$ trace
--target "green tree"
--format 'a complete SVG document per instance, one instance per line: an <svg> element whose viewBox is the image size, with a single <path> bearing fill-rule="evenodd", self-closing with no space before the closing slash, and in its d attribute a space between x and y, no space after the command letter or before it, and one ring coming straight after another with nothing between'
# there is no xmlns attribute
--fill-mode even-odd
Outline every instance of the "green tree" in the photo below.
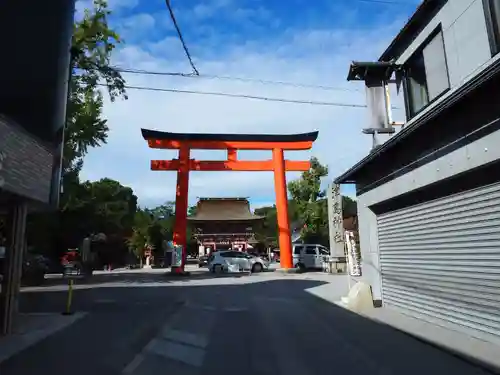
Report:
<svg viewBox="0 0 500 375"><path fill-rule="evenodd" d="M194 206L190 206L188 209L188 215L189 217L194 216L196 215L197 211L197 207L195 204Z"/></svg>
<svg viewBox="0 0 500 375"><path fill-rule="evenodd" d="M67 122L66 126L63 162L63 180L64 192L62 198L62 207L65 208L73 191L78 188L79 181L78 176L83 164L83 159L90 147L97 147L105 143L109 129L106 120L102 117L103 101L102 84L106 86L109 97L113 102L117 97L127 98L125 90L125 81L117 70L111 67L110 62L112 52L121 41L117 33L109 27L108 18L111 13L105 0L93 0L93 8L85 10L83 18L75 22L72 41L72 60L69 99L67 110Z"/></svg>
<svg viewBox="0 0 500 375"><path fill-rule="evenodd" d="M134 216L137 209L137 199L131 188L123 186L118 182L107 178L93 182L87 181L77 185L71 196L72 202L66 209L58 212L44 213L29 216L28 237L30 243L38 247L40 251L50 256L59 256L67 247L78 247L84 237L103 232L112 243L108 242L106 256L114 258L121 257L124 251L123 244L124 238L130 235L134 221Z"/></svg>
<svg viewBox="0 0 500 375"><path fill-rule="evenodd" d="M254 211L256 215L265 217L262 223L256 230L256 239L267 247L269 246L274 247L278 247L278 234L277 217L276 206L275 205L271 206L266 206L258 208ZM292 225L293 224L300 220L297 209L296 204L293 200L289 200L288 203L289 219Z"/></svg>
<svg viewBox="0 0 500 375"><path fill-rule="evenodd" d="M342 206L343 216L344 218L348 217L357 216L357 202L349 197L347 196L342 196Z"/></svg>
<svg viewBox="0 0 500 375"><path fill-rule="evenodd" d="M121 41L116 32L109 27L108 18L111 13L105 0L93 0L91 8L86 10L82 18L75 21L72 42L71 77L69 87L69 97L67 109L67 119L64 137L64 147L62 177L63 191L60 202L60 209L56 212L30 215L28 228L29 240L35 247L46 249L50 254L57 253L55 249L67 246L76 246L94 225L118 228L117 218L121 215L111 213L123 211L124 207L117 207L122 203L117 203L113 206L102 207L104 203L100 201L102 214L94 224L96 209L89 201L92 194L89 188L91 183L81 183L79 177L84 157L90 148L100 146L106 142L108 131L107 123L102 114L103 104L103 91L107 92L111 101L121 97L126 99L125 82L120 73L111 67L110 62L112 52ZM102 222L107 219L111 220L106 225ZM122 222L124 227L130 226Z"/></svg>
<svg viewBox="0 0 500 375"><path fill-rule="evenodd" d="M288 189L297 208L299 217L304 226L301 230L301 236L305 242L319 242L326 243L328 240L328 216L327 207L324 201L325 193L321 188L321 179L328 175L328 168L320 163L318 159L313 157L311 160L311 169L302 173L299 179L292 181L288 184Z"/></svg>
<svg viewBox="0 0 500 375"><path fill-rule="evenodd" d="M151 209L144 209L150 216L151 220L149 228L149 235L151 244L154 246L154 254L156 257L164 255L162 253L163 248L162 244L165 239L172 239L175 219L174 208L175 202L168 201L164 204Z"/></svg>
<svg viewBox="0 0 500 375"><path fill-rule="evenodd" d="M138 259L141 267L142 267L144 252L146 245L151 244L150 230L153 223L153 218L150 213L146 210L139 209L134 216L134 223L131 235L127 240L127 244L129 249L134 256Z"/></svg>

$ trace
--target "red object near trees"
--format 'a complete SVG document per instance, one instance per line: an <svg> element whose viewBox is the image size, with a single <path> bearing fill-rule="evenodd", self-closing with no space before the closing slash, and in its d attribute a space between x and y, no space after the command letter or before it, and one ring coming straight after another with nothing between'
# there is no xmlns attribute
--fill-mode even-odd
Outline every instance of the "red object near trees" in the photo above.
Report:
<svg viewBox="0 0 500 375"><path fill-rule="evenodd" d="M74 262L78 260L79 254L77 250L75 249L69 249L63 256L61 259L61 263L64 265L69 263Z"/></svg>

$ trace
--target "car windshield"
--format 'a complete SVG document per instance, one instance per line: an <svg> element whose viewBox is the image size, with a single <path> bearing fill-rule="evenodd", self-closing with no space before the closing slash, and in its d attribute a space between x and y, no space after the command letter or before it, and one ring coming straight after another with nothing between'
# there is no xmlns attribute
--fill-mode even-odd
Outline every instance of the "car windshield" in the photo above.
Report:
<svg viewBox="0 0 500 375"><path fill-rule="evenodd" d="M319 248L320 254L323 255L328 255L331 253L325 248Z"/></svg>

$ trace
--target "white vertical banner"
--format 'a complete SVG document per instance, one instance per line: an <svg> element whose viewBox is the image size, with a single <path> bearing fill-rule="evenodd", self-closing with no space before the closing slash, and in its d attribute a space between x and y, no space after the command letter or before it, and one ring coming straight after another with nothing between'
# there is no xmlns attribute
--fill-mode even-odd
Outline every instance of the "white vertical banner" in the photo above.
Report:
<svg viewBox="0 0 500 375"><path fill-rule="evenodd" d="M330 250L330 255L333 257L345 257L344 242L344 234L342 208L342 198L340 192L340 184L332 184L328 187L327 198L328 210L329 228Z"/></svg>
<svg viewBox="0 0 500 375"><path fill-rule="evenodd" d="M361 276L361 267L358 255L357 247L354 234L352 231L346 231L345 236L347 247L347 255L348 271L349 275L354 276Z"/></svg>

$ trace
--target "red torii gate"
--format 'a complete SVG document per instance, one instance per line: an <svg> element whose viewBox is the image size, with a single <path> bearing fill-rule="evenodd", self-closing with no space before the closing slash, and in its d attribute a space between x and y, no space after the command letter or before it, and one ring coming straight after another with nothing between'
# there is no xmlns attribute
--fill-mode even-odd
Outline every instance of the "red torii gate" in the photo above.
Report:
<svg viewBox="0 0 500 375"><path fill-rule="evenodd" d="M312 148L312 144L317 138L318 132L291 135L223 134L172 133L145 129L141 129L143 137L148 143L149 148L164 149L179 149L179 159L165 160L151 160L151 171L177 171L177 184L175 209L174 244L183 246L183 254L181 266L172 270L177 273L183 273L185 264L188 199L189 171L273 171L275 183L277 218L279 234L280 260L281 268L288 269L293 268L290 225L289 221L286 179L285 171L306 171L310 169L310 161L290 161L284 159L284 150L307 150ZM190 153L192 149L219 150L227 150L228 158L224 161L201 161L190 159ZM237 150L272 150L272 160L250 161L237 160Z"/></svg>

